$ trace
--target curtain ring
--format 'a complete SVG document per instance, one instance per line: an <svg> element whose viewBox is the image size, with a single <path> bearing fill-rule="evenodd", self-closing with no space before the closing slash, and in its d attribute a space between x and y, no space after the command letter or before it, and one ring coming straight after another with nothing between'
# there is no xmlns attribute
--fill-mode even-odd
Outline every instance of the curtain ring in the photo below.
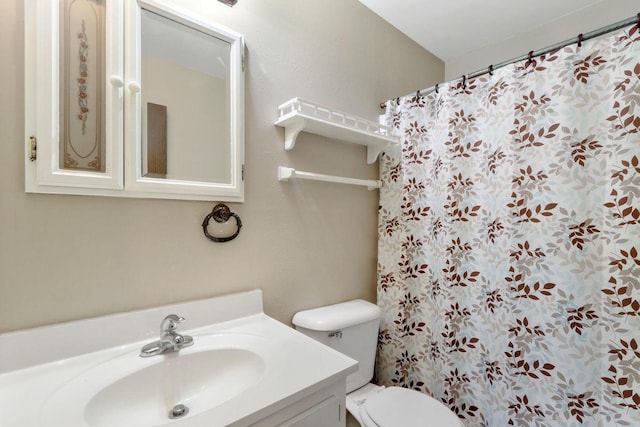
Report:
<svg viewBox="0 0 640 427"><path fill-rule="evenodd" d="M580 47L581 49L584 38L584 36L581 32L578 36L578 38L577 45L579 49Z"/></svg>
<svg viewBox="0 0 640 427"><path fill-rule="evenodd" d="M435 88L435 93L438 94L439 92L439 85L440 84L436 83Z"/></svg>
<svg viewBox="0 0 640 427"><path fill-rule="evenodd" d="M399 107L400 103L400 99L399 97L395 99L396 105L398 105Z"/></svg>
<svg viewBox="0 0 640 427"><path fill-rule="evenodd" d="M493 65L489 65L488 70L489 75L492 76L493 76L493 70L494 72Z"/></svg>
<svg viewBox="0 0 640 427"><path fill-rule="evenodd" d="M462 85L463 89L466 89L466 75L463 75L462 78Z"/></svg>
<svg viewBox="0 0 640 427"><path fill-rule="evenodd" d="M528 59L526 64L526 68L527 67L533 63L533 55L534 51L533 50L528 53Z"/></svg>
<svg viewBox="0 0 640 427"><path fill-rule="evenodd" d="M420 91L419 89L416 93L416 98L419 99L420 97Z"/></svg>

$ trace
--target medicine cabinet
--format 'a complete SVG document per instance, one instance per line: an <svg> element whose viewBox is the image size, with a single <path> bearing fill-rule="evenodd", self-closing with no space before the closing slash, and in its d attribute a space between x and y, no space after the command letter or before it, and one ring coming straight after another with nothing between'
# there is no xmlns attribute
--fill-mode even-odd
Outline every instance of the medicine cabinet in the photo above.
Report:
<svg viewBox="0 0 640 427"><path fill-rule="evenodd" d="M213 22L201 13L182 7L168 0L27 0L25 19L25 117L25 187L27 192L132 197L141 197L242 202L244 197L243 178L244 148L244 37Z"/></svg>

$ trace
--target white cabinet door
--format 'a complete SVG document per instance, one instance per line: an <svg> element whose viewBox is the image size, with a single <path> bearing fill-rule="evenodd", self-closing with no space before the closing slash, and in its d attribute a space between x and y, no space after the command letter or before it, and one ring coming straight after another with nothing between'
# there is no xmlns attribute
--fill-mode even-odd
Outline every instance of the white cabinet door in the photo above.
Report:
<svg viewBox="0 0 640 427"><path fill-rule="evenodd" d="M25 166L26 188L27 192L41 192L86 194L86 189L119 190L123 189L123 7L122 0L106 0L102 2L87 0L27 0L25 4L25 126L27 142ZM32 154L32 142L38 146Z"/></svg>
<svg viewBox="0 0 640 427"><path fill-rule="evenodd" d="M332 397L310 408L291 419L279 425L282 427L333 427L344 426L344 421L340 422L341 416L340 412L342 408L338 399L334 395Z"/></svg>
<svg viewBox="0 0 640 427"><path fill-rule="evenodd" d="M125 192L150 197L158 195L207 200L243 202L244 126L244 73L243 69L244 39L242 35L205 19L187 8L179 8L179 2L171 0L138 0L127 3L125 10L125 85L124 100L125 122ZM149 101L168 110L163 152L165 158L162 177L147 172L149 139Z"/></svg>
<svg viewBox="0 0 640 427"><path fill-rule="evenodd" d="M294 403L279 409L278 411L257 422L249 425L253 427L344 427L346 423L345 398L346 392L346 381L343 379L299 400Z"/></svg>

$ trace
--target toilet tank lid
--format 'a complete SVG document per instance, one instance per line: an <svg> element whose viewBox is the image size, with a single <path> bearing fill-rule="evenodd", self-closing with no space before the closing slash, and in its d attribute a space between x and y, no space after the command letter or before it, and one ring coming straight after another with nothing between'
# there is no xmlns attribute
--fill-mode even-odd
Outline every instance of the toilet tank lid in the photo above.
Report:
<svg viewBox="0 0 640 427"><path fill-rule="evenodd" d="M333 331L379 319L380 315L380 309L376 305L361 299L341 303L302 311L295 314L292 320L293 325L311 330L320 331Z"/></svg>

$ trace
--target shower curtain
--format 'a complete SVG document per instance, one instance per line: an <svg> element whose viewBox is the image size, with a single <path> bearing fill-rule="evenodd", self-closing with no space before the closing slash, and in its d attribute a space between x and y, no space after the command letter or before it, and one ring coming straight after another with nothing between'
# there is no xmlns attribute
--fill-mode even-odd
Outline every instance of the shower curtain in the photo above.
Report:
<svg viewBox="0 0 640 427"><path fill-rule="evenodd" d="M453 410L469 426L640 426L640 30L635 26L509 66L469 81L451 83L426 96L414 95L387 102L385 119L401 139L401 148L382 155L379 227L378 302L383 311L376 374L380 384L406 387L426 392Z"/></svg>

